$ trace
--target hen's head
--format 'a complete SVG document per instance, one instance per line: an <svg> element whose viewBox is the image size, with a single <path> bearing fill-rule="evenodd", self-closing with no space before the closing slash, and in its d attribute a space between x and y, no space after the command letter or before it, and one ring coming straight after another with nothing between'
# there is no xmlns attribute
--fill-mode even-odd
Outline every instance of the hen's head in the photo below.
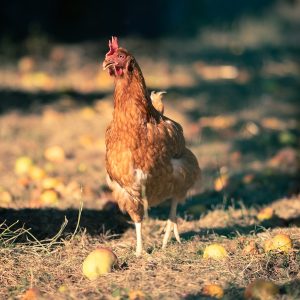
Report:
<svg viewBox="0 0 300 300"><path fill-rule="evenodd" d="M126 73L131 70L131 63L133 59L126 49L124 49L118 46L118 42L117 37L112 37L112 38L109 42L109 50L105 56L105 58L103 62L103 70L108 69L111 76L120 77L121 77Z"/></svg>

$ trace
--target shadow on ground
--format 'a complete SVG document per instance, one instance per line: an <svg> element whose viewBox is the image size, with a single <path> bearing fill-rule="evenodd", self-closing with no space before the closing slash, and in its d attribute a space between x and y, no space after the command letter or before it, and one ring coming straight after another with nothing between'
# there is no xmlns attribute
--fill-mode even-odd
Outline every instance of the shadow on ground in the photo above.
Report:
<svg viewBox="0 0 300 300"><path fill-rule="evenodd" d="M231 238L238 235L243 235L256 234L260 232L264 232L267 229L275 228L280 227L286 227L299 226L300 222L300 216L295 218L288 219L284 219L274 216L273 218L261 222L256 224L244 226L236 224L232 226L225 227L219 228L202 228L198 231L190 231L182 233L181 236L182 239L187 241L192 239L196 237L200 237L200 238L209 234L216 234L220 236L226 236L227 238Z"/></svg>
<svg viewBox="0 0 300 300"><path fill-rule="evenodd" d="M192 220L199 219L203 213L215 208L227 209L233 206L236 208L261 206L269 204L276 200L288 195L287 191L290 191L290 195L299 193L300 189L300 181L297 175L279 174L256 174L250 184L243 183L242 176L235 176L229 179L230 183L225 190L220 192L212 191L207 191L189 198L185 204L180 206L178 212L179 216ZM10 225L18 221L18 223L11 229L15 230L24 226L27 229L39 240L50 238L56 235L60 229L66 217L68 223L62 234L62 238L74 233L77 223L79 210L73 209L61 210L52 208L38 209L12 209L0 208L0 220L5 221L6 225ZM109 210L83 209L80 221L80 228L86 229L89 235L94 236L108 232L116 235L121 234L130 227L128 216L122 214L115 205ZM201 231L190 231L182 234L182 239L189 240L196 236L212 233L229 237L234 235L238 232L241 234L249 234L261 231L267 228L282 227L286 227L300 224L300 217L287 220L276 217L258 224L249 226L243 226L236 224L233 226L222 228L202 228ZM162 206L151 208L150 215L153 218L157 218L162 220L167 219L169 212L169 203L165 202Z"/></svg>
<svg viewBox="0 0 300 300"><path fill-rule="evenodd" d="M68 221L67 225L62 234L62 238L74 233L77 224L79 211L74 209L61 210L55 209L0 209L0 220L5 221L6 225L9 226L17 221L19 222L10 229L15 230L24 226L25 229L30 229L30 233L40 240L51 238L57 234L66 218ZM109 211L104 211L88 209L83 209L80 221L80 228L86 229L88 234L95 236L108 233L117 235L123 233L129 226L128 219L117 210ZM22 235L21 243L27 236Z"/></svg>
<svg viewBox="0 0 300 300"><path fill-rule="evenodd" d="M58 101L62 97L69 97L77 103L75 104L79 106L82 105L90 104L96 99L100 99L104 97L107 93L99 92L88 93L84 94L76 91L69 91L61 92L57 91L51 92L31 92L12 90L0 90L0 100L1 98L0 107L0 113L5 113L6 111L17 110L26 113L34 111L46 105L52 104Z"/></svg>
<svg viewBox="0 0 300 300"><path fill-rule="evenodd" d="M165 88L168 93L167 99L180 99L188 97L194 98L197 102L204 94L207 99L209 104L200 110L188 110L184 112L191 120L195 121L202 116L212 115L236 112L243 109L257 105L261 105L262 96L266 94L270 95L275 102L282 102L281 98L275 97L279 93L285 97L285 102L296 104L298 100L296 92L299 83L299 79L289 76L285 76L277 78L266 78L260 75L252 77L245 85L234 81L212 81L196 80L196 83L192 86L185 87L169 86ZM73 90L68 90L62 91L56 90L49 92L38 91L34 92L18 90L4 89L0 89L0 96L1 100L0 107L0 113L15 109L25 112L30 111L34 105L48 105L56 101L63 96L68 96L75 100L79 105L84 104L90 104L96 99L100 99L107 95L112 96L113 92L104 92L94 91L96 92L83 93ZM156 89L148 86L149 92ZM293 113L300 115L299 110Z"/></svg>
<svg viewBox="0 0 300 300"><path fill-rule="evenodd" d="M178 214L182 217L187 217L188 220L199 219L201 215L211 209L218 208L227 209L230 207L240 208L247 207L245 208L258 207L268 205L281 198L288 197L299 194L300 192L300 178L298 174L290 174L278 172L253 173L253 180L249 183L244 183L244 173L233 176L229 178L229 184L220 192L212 190L206 191L188 198L185 204L178 207ZM169 205L165 204L150 209L150 216L160 218L167 218L169 213Z"/></svg>
<svg viewBox="0 0 300 300"><path fill-rule="evenodd" d="M300 280L294 280L280 286L280 295L282 298L279 299L299 299L300 295ZM230 283L226 289L224 289L224 297L222 297L222 299L227 300L241 300L245 299L243 295L244 295L244 293L245 289L238 286ZM196 294L190 294L183 298L186 300L209 300L218 299L214 297L205 296L202 292L200 292ZM287 298L284 297L289 297Z"/></svg>

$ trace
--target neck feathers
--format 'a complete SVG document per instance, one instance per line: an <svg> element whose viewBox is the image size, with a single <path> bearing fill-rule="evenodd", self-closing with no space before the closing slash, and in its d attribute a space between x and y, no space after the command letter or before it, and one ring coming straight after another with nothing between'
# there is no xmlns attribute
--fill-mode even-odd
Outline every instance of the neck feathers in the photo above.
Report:
<svg viewBox="0 0 300 300"><path fill-rule="evenodd" d="M134 59L131 63L132 71L124 73L123 78L116 78L116 83L114 97L114 118L118 118L124 119L124 116L126 116L126 122L132 122L145 123L159 120L159 114L154 108L147 90L144 78L140 68ZM119 115L122 114L122 117Z"/></svg>

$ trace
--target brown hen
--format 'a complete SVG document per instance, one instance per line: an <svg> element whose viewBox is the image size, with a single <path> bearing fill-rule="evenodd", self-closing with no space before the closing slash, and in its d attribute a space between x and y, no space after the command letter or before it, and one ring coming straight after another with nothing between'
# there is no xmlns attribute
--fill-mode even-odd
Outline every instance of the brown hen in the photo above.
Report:
<svg viewBox="0 0 300 300"><path fill-rule="evenodd" d="M163 108L161 100L161 94L153 97L159 98L161 105L154 106L148 93L142 72L134 57L125 49L118 46L117 38L113 37L109 44L109 50L104 59L103 68L108 70L110 75L115 78L114 105L113 119L106 131L106 157L107 181L120 208L123 212L127 212L135 223L137 236L136 255L139 256L142 252L142 224L145 203L150 206L155 206L171 198L171 209L163 241L163 249L167 245L172 229L176 239L179 243L180 241L176 219L177 204L184 201L188 190L193 185L200 174L200 170L196 157L186 146L182 128L179 124L163 115Z"/></svg>

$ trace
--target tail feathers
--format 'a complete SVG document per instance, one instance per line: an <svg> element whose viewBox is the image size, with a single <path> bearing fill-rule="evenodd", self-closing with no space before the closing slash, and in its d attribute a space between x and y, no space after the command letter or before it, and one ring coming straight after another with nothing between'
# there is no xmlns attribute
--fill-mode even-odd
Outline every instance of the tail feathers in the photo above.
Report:
<svg viewBox="0 0 300 300"><path fill-rule="evenodd" d="M152 103L156 110L159 111L162 115L164 112L164 105L162 101L163 94L167 93L165 92L167 91L163 91L155 92L157 91L152 91L150 96L151 98Z"/></svg>

